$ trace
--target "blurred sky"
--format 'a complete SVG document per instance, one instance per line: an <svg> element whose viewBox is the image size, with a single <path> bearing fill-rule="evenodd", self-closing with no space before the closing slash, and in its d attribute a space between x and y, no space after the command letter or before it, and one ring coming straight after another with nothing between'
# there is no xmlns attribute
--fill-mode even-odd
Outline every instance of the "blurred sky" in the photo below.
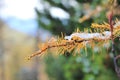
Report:
<svg viewBox="0 0 120 80"><path fill-rule="evenodd" d="M38 0L1 0L2 7L0 11L1 11L0 13L0 17L11 27L17 30L22 31L26 33L34 34L35 30L37 26L37 24L35 20L36 15L35 14L34 8L38 6L39 3Z"/></svg>
<svg viewBox="0 0 120 80"><path fill-rule="evenodd" d="M43 10L44 8L42 4L41 5L40 0L0 0L0 4L2 4L2 6L0 10L0 16L10 27L23 32L31 34L33 34L34 36L37 25L37 23L35 19L36 18L36 14L34 8L36 8L36 7L40 9L38 10ZM51 15L55 17L62 18L67 18L68 20L69 16L69 15L59 8L52 7L50 10ZM60 12L58 13L56 15L56 12Z"/></svg>
<svg viewBox="0 0 120 80"><path fill-rule="evenodd" d="M22 20L29 19L34 19L35 18L35 14L34 9L38 4L38 0L2 0L3 4L3 8L1 13L2 17L6 18L10 16L19 18L20 19L24 19Z"/></svg>

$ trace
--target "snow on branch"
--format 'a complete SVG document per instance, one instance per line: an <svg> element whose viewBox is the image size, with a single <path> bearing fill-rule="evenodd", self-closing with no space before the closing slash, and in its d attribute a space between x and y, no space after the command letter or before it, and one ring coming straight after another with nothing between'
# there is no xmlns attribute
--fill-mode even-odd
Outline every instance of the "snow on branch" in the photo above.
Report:
<svg viewBox="0 0 120 80"><path fill-rule="evenodd" d="M28 60L35 56L40 55L44 54L43 53L49 49L54 48L56 48L62 52L59 53L64 54L65 51L71 52L69 51L75 50L75 52L78 51L80 51L81 48L85 48L87 44L91 46L97 45L96 44L95 42L103 42L103 45L110 40L111 40L111 35L110 26L109 24L104 22L104 24L100 24L94 23L91 25L91 30L89 30L86 32L87 31L82 32L82 31L75 32L68 36L66 36L63 38L57 38L59 39L54 38L50 39L47 43L45 43L43 47L35 53L33 54L27 58ZM116 20L116 22L113 27L113 37L114 39L120 36L120 21L118 20Z"/></svg>

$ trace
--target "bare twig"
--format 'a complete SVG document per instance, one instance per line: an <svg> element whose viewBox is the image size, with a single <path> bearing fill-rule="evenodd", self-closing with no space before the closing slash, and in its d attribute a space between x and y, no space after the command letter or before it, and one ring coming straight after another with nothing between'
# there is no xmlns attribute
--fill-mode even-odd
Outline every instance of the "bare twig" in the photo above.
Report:
<svg viewBox="0 0 120 80"><path fill-rule="evenodd" d="M120 55L117 55L116 57L115 52L115 44L113 36L113 23L112 22L113 12L111 12L108 17L110 28L111 34L112 46L112 50L111 51L114 56L113 58L115 69L116 72L118 77L119 77L119 80L120 80L120 69L118 65L117 66L117 62L120 57Z"/></svg>

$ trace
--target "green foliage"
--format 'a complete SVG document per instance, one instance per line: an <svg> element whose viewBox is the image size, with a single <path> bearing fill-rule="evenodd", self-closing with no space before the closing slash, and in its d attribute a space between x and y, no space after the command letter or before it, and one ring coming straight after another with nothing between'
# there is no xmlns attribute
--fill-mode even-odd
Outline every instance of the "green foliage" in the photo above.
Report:
<svg viewBox="0 0 120 80"><path fill-rule="evenodd" d="M104 10L96 17L94 17L94 21L92 22L100 23L107 22L107 19L105 13L106 15L106 11ZM103 22L103 20L104 20L104 21Z"/></svg>
<svg viewBox="0 0 120 80"><path fill-rule="evenodd" d="M64 72L63 67L66 62L64 57L63 56L57 57L59 58L55 58L51 55L49 55L45 58L46 66L46 71L50 80L66 80L64 76Z"/></svg>
<svg viewBox="0 0 120 80"><path fill-rule="evenodd" d="M50 79L51 80L117 80L117 77L114 71L114 67L111 59L110 58L109 54L105 54L108 52L104 50L105 51L101 51L105 53L95 53L94 55L94 59L90 56L84 56L86 55L80 56L71 56L67 57L63 56L64 55L58 57L54 57L51 55L50 55L45 58L46 68L46 72L47 72ZM89 52L91 52L90 50L89 48ZM109 57L106 57L107 56Z"/></svg>

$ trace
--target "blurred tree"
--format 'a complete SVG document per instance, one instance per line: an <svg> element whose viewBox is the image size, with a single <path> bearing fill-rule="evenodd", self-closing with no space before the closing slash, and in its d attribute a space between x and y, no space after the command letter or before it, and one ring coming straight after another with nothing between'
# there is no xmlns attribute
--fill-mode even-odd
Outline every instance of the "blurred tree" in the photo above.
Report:
<svg viewBox="0 0 120 80"><path fill-rule="evenodd" d="M44 11L42 11L42 12L37 9L36 8L36 12L38 17L37 20L38 18L38 23L40 27L44 27L43 28L48 30L52 32L52 33L56 35L60 35L61 32L68 34L67 35L72 33L75 28L76 30L76 27L78 27L82 29L83 29L83 26L86 27L90 26L90 22L92 22L92 19L91 19L87 21L83 24L82 22L81 25L78 21L78 20L84 13L84 11L82 9L83 4L81 4L74 0L64 0L66 1L58 0L44 0L46 1L41 0L41 3L46 6L44 6ZM51 12L51 9L58 9L61 11L59 12L60 11L53 13ZM59 13L66 13L64 14L63 15L67 14L66 15L66 17L60 18L61 16ZM58 13L58 14L57 17L56 17L52 15L57 14ZM73 4L74 2L74 6Z"/></svg>
<svg viewBox="0 0 120 80"><path fill-rule="evenodd" d="M2 80L6 80L5 77L5 69L4 56L4 44L3 35L4 37L3 32L3 27L4 23L0 18L0 62L1 72L0 79ZM0 0L0 10L2 8L3 4L2 5L3 0Z"/></svg>
<svg viewBox="0 0 120 80"><path fill-rule="evenodd" d="M4 44L3 35L4 37L3 32L3 28L4 22L0 20L0 61L1 73L0 78L1 80L5 80L5 65L4 60L5 62L4 57Z"/></svg>

